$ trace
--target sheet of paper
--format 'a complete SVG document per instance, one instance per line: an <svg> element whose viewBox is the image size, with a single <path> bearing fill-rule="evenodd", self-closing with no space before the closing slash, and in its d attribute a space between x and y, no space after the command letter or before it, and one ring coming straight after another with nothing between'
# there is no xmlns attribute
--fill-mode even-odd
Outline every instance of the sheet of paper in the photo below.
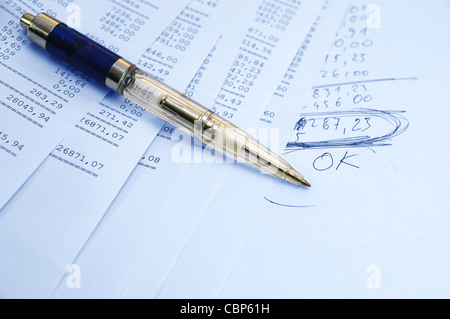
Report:
<svg viewBox="0 0 450 319"><path fill-rule="evenodd" d="M231 298L423 298L448 296L448 242L449 173L446 169L447 148L440 138L450 133L446 120L449 116L447 84L450 47L435 31L449 29L450 4L446 1L423 2L397 1L368 1L354 0L348 10L346 16L307 101L298 104L297 116L284 123L295 128L284 157L306 176L313 186L309 189L294 187L275 179L263 184L262 178L241 167L233 168L178 261L159 296L206 296L205 292L214 289L216 297ZM194 285L200 289L188 289Z"/></svg>
<svg viewBox="0 0 450 319"><path fill-rule="evenodd" d="M158 218L174 220L166 213L165 206L173 201L174 183L166 183L170 180L182 181L185 174L180 170L182 166L173 164L170 153L177 140L170 141L172 127L165 126L160 133L160 138L155 140L129 180L109 210L106 216L85 248L74 262L82 268L88 278L88 289L79 291L69 290L63 279L54 296L104 295L113 293L115 288L117 296L123 287L130 272L139 255L142 244L155 235L152 231L154 227L159 227ZM259 1L245 2L231 29L224 34L185 92L206 105L212 105L217 95L216 107L217 113L227 108L223 105L235 103L244 109L254 107L254 102L247 104L246 100L255 101L259 96L259 112L266 105L270 95L264 91L269 81L261 76L262 81L255 81L246 96L242 95L240 103L220 96L225 93L233 94L224 84L224 80L230 77L230 69L237 71L233 66L239 60L252 58L251 64L262 60L264 56L253 58L249 52L245 57L243 52L250 51L241 45L246 38L255 38L256 28L248 26L254 20L241 18L257 14L256 18L260 15L259 8L267 8ZM259 28L257 36L273 39L278 33L278 44L268 53L264 63L259 70L255 67L253 72L262 72L266 66L274 78L280 79L295 53L301 40L293 48L288 34L301 32L306 35L310 25L300 25L301 19L313 21L315 16L309 18L307 13L319 11L320 5L311 3L298 10L290 31L270 33ZM153 276L160 276L152 285L150 293L156 291L167 269L175 256L170 255L161 259L154 264L158 272ZM112 240L117 243L114 256L107 252L98 254ZM128 229L135 229L132 236L121 231L126 224ZM98 268L98 260L108 260L107 267ZM274 73L275 65L279 65L281 69ZM270 84L273 93L277 83ZM233 117L239 118L239 113L233 113ZM176 227L183 225L181 221L176 223ZM115 281L107 280L114 275ZM123 207L134 207L124 211ZM104 281L108 281L108 285L102 286ZM283 58L290 55L288 61ZM168 197L162 196L169 193Z"/></svg>
<svg viewBox="0 0 450 319"><path fill-rule="evenodd" d="M104 1L93 11L91 1L86 0L72 1L27 1L19 0L2 2L0 6L0 67L2 71L0 82L0 113L0 165L6 169L2 170L0 178L9 182L0 184L0 210L22 185L81 117L106 95L107 90L73 68L56 59L29 40L24 30L19 24L20 17L27 12L35 15L39 12L43 12L71 25L113 51L134 61L164 29L169 21L176 16L188 1L179 1L175 4L166 0L157 0L140 3L114 0ZM78 165L83 169L94 171L92 160L88 164ZM82 151L75 148L74 153Z"/></svg>

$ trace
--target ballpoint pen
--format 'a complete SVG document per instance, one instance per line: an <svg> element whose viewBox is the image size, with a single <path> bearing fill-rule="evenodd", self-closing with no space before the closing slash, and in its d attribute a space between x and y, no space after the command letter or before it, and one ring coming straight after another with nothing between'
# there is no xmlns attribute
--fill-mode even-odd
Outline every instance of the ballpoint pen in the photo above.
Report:
<svg viewBox="0 0 450 319"><path fill-rule="evenodd" d="M75 67L87 75L103 84L166 121L179 127L210 147L238 161L248 164L264 173L269 174L297 185L311 186L304 178L285 161L262 144L256 139L209 109L203 106L158 80L145 73L134 65L61 22L43 13L34 16L26 12L20 19L20 25L27 30L28 38L52 54Z"/></svg>

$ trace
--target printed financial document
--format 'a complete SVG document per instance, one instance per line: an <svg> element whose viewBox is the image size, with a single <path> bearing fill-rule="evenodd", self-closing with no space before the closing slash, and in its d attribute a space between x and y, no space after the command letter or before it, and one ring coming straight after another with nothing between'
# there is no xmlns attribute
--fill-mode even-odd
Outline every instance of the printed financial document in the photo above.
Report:
<svg viewBox="0 0 450 319"><path fill-rule="evenodd" d="M328 54L323 57L323 65L307 100L297 104L296 115L284 123L292 129L284 156L296 168L302 171L312 184L312 189L299 189L274 180L262 184L264 177L256 176L241 166L233 168L189 240L164 286L159 292L158 297L286 298L358 298L447 297L450 259L446 253L449 247L448 223L449 203L448 172L445 168L448 149L439 139L450 133L445 121L448 116L448 76L450 46L438 36L431 36L434 29L445 30L449 28L448 16L450 7L446 0L430 3L403 1L358 1L352 1ZM139 287L138 277L143 277L146 258L134 279L135 287Z"/></svg>
<svg viewBox="0 0 450 319"><path fill-rule="evenodd" d="M27 12L34 14L43 12L71 25L111 50L133 61L144 51L151 41L157 37L184 6L188 1L177 1L176 4L166 0L157 0L140 4L133 4L117 0L104 1L104 7L91 10L92 2L87 0L77 1L30 1L19 0L2 2L0 6L0 66L3 75L0 80L1 97L0 138L0 165L6 169L2 171L1 178L10 182L0 184L0 209L32 174L82 116L107 94L107 89L90 79L74 68L60 61L30 42L23 28L19 25L20 17ZM71 164L82 171L95 175L102 165L97 158L84 154L82 149L69 148L64 145L52 153L52 157L66 161L68 153L78 158ZM109 133L109 140L119 140L123 135L119 129L102 125L103 135ZM139 9L144 10L153 18L139 13Z"/></svg>

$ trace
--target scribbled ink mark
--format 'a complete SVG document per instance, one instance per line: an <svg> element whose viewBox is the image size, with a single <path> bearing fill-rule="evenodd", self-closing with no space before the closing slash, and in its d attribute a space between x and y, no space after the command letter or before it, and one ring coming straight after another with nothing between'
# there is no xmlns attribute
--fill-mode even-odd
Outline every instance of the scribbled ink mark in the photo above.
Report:
<svg viewBox="0 0 450 319"><path fill-rule="evenodd" d="M290 208L304 208L311 207L315 207L318 205L292 205L280 203L273 201L266 197L263 197L266 201L272 204L279 206Z"/></svg>
<svg viewBox="0 0 450 319"><path fill-rule="evenodd" d="M390 140L404 132L408 128L409 124L408 120L403 116L404 111L385 111L370 109L355 109L339 111L306 113L298 120L295 126L296 136L296 140L288 142L286 149L287 153L300 150L309 149L322 149L339 148L384 146L391 145Z"/></svg>
<svg viewBox="0 0 450 319"><path fill-rule="evenodd" d="M312 152L312 167L319 172L325 172L351 170L361 170L361 161L366 157L360 157L363 153L357 149L363 148L372 154L376 154L374 147L391 145L392 139L406 131L409 125L408 121L403 115L405 111L386 111L360 108L362 109L336 110L324 112L315 112L303 114L298 120L295 126L295 136L287 145L285 152L290 153L297 152L301 150L320 150ZM266 201L273 205L291 208L300 208L325 205L321 198L317 204L316 199L305 199L297 205L294 193L286 192L275 195L263 197ZM376 184L377 182L371 179L371 183L361 183L355 191L355 196ZM324 202L341 201L340 196L346 193L338 188L335 197L331 196ZM370 168L357 173L362 179L366 178L366 174L370 172ZM378 182L383 182L381 178Z"/></svg>

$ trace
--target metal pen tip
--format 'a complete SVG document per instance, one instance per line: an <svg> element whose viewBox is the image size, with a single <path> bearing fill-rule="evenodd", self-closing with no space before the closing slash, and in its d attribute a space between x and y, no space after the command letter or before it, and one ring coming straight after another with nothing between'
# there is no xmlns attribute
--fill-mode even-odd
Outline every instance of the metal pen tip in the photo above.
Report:
<svg viewBox="0 0 450 319"><path fill-rule="evenodd" d="M307 187L311 187L311 184L304 179L302 181L302 185L306 186Z"/></svg>
<svg viewBox="0 0 450 319"><path fill-rule="evenodd" d="M286 172L286 180L296 185L302 185L307 187L311 187L311 184L305 180L305 178L299 173L295 170L291 168L290 170Z"/></svg>

